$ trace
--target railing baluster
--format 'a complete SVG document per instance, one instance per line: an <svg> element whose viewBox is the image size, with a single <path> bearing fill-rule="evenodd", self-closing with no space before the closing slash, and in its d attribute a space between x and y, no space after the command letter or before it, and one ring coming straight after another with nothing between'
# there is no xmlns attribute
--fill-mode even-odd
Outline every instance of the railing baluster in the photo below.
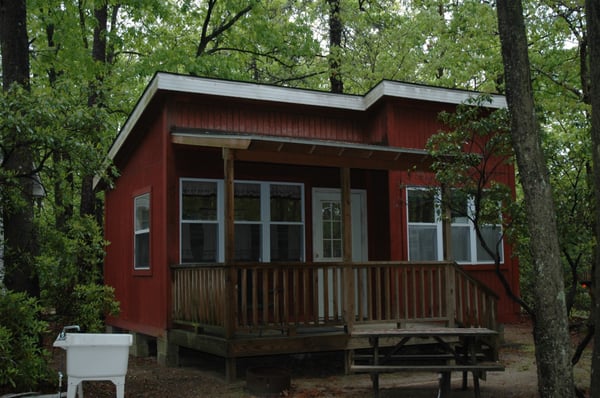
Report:
<svg viewBox="0 0 600 398"><path fill-rule="evenodd" d="M279 280L279 271L276 267L273 271L273 322L277 325L281 323L280 312L280 303Z"/></svg>
<svg viewBox="0 0 600 398"><path fill-rule="evenodd" d="M385 317L387 320L392 319L392 310L391 305L393 302L393 298L391 292L391 283L392 279L391 272L391 267L386 267L382 269L385 273L385 277L383 278L385 285L385 299L386 297L385 304L386 302L385 309Z"/></svg>
<svg viewBox="0 0 600 398"><path fill-rule="evenodd" d="M282 320L285 325L289 325L291 323L290 318L290 306L289 302L291 298L290 294L289 283L289 270L287 268L282 271L283 275L282 274L283 280L282 279L283 285L283 318Z"/></svg>
<svg viewBox="0 0 600 398"><path fill-rule="evenodd" d="M294 268L293 273L292 297L293 299L293 315L294 323L297 324L299 323L300 306L299 285L299 274L298 276L299 270L296 268Z"/></svg>
<svg viewBox="0 0 600 398"><path fill-rule="evenodd" d="M341 314L339 310L340 304L339 298L341 297L340 280L339 270L337 267L332 269L333 275L333 289L332 293L333 295L333 299L334 319L338 322L341 318Z"/></svg>
<svg viewBox="0 0 600 398"><path fill-rule="evenodd" d="M428 315L430 318L434 318L434 296L435 286L434 269L429 269L427 273L428 277L427 285L430 286L429 291L430 291L428 307Z"/></svg>

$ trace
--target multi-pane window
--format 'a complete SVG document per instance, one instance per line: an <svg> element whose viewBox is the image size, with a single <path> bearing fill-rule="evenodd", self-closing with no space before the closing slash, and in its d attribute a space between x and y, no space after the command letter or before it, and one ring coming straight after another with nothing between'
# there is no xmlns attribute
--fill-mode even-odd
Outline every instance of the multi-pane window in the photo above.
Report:
<svg viewBox="0 0 600 398"><path fill-rule="evenodd" d="M235 181L234 186L234 211L235 233L234 255L236 261L301 261L304 257L304 232L303 187L299 184ZM183 179L181 183L181 261L185 263L204 262L220 262L224 260L224 207L223 180L193 180Z"/></svg>
<svg viewBox="0 0 600 398"><path fill-rule="evenodd" d="M302 261L304 254L304 232L303 213L302 186L294 184L269 184L269 191L270 223L269 227L270 239L270 261Z"/></svg>
<svg viewBox="0 0 600 398"><path fill-rule="evenodd" d="M438 260L440 250L438 250L441 240L441 231L437 222L436 207L436 196L431 190L419 189L407 189L408 202L409 258L414 261L433 261Z"/></svg>
<svg viewBox="0 0 600 398"><path fill-rule="evenodd" d="M261 257L261 240L261 185L256 183L234 183L234 208L235 230L235 260L240 261L260 261Z"/></svg>
<svg viewBox="0 0 600 398"><path fill-rule="evenodd" d="M467 195L459 191L452 191L450 200L451 218L451 230L452 252L453 259L459 262L471 262L471 246L472 248L470 233L471 235L471 223L468 217L469 207L470 203Z"/></svg>
<svg viewBox="0 0 600 398"><path fill-rule="evenodd" d="M181 261L186 263L207 262L218 262L219 225L218 212L218 186L216 181L183 181L181 189Z"/></svg>
<svg viewBox="0 0 600 398"><path fill-rule="evenodd" d="M134 269L150 269L150 192L134 197Z"/></svg>
<svg viewBox="0 0 600 398"><path fill-rule="evenodd" d="M409 260L414 261L420 261L443 260L443 245L440 197L439 192L433 189L415 188L408 188L407 194L408 229L409 247ZM469 216L473 206L471 198L458 191L452 191L451 196L451 233L452 255L453 259L460 263L490 263L494 260L483 247L481 241L477 238L474 226ZM485 225L480 227L484 242L494 251L501 238L501 225ZM502 244L500 244L500 257L503 262Z"/></svg>

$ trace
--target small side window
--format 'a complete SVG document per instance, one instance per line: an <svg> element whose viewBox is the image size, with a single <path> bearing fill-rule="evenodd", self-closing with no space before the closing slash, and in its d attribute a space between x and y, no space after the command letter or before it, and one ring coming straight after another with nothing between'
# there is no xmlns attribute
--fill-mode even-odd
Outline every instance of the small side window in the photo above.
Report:
<svg viewBox="0 0 600 398"><path fill-rule="evenodd" d="M134 197L134 269L139 270L146 270L150 268L150 192Z"/></svg>

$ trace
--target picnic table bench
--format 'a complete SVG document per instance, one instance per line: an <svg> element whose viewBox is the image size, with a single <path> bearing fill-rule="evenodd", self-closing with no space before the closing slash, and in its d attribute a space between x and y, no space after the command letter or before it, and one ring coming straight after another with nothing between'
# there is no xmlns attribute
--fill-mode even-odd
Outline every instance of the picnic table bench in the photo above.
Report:
<svg viewBox="0 0 600 398"><path fill-rule="evenodd" d="M469 372L473 374L474 394L476 398L480 397L479 379L485 379L487 371L503 371L504 367L499 363L495 357L491 358L480 349L485 339L494 339L498 333L493 330L485 328L452 328L436 327L434 328L414 328L398 329L394 328L353 330L351 334L353 338L367 338L370 346L370 355L357 355L351 350L349 357L349 371L353 373L370 373L375 397L379 397L379 373L386 373L407 371L411 372L428 371L440 374L439 383L438 398L448 397L450 390L451 372L463 372L463 389L467 389L467 376ZM402 348L407 346L407 342L416 340L421 343L425 340L433 340L435 350L421 354L401 354ZM385 353L381 350L380 342L382 338L399 340L392 348Z"/></svg>

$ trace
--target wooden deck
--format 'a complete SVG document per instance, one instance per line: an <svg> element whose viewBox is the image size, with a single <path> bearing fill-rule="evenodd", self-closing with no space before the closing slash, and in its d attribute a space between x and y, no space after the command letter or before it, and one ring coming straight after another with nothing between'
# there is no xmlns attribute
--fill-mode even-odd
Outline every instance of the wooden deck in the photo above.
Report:
<svg viewBox="0 0 600 398"><path fill-rule="evenodd" d="M435 326L439 333L446 333L443 328L475 328L496 329L497 296L453 263L443 262L422 263L400 262L368 262L364 263L293 263L285 264L263 263L220 265L177 265L172 267L172 323L169 332L169 344L190 348L227 358L227 379L235 378L235 358L254 356L329 351L346 351L369 348L370 342L361 336L361 330L372 330L384 326L396 331ZM383 346L396 343L381 340Z"/></svg>

